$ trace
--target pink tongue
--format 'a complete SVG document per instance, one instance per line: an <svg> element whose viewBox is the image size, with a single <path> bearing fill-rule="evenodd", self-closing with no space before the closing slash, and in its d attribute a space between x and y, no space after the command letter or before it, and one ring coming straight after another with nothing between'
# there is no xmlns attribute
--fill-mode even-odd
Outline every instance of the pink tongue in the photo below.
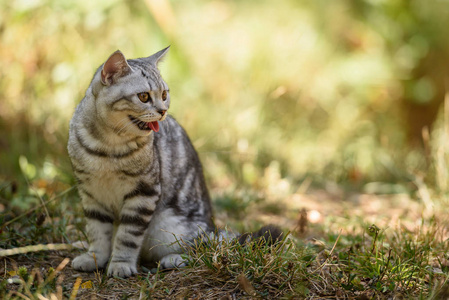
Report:
<svg viewBox="0 0 449 300"><path fill-rule="evenodd" d="M157 121L153 121L155 122L148 122L148 126L155 132L158 132L159 130L159 125Z"/></svg>

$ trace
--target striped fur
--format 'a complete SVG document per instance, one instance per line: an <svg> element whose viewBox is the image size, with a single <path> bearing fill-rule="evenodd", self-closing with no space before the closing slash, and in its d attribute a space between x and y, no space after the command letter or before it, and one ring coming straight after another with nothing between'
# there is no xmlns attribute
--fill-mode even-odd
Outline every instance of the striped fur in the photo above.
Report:
<svg viewBox="0 0 449 300"><path fill-rule="evenodd" d="M173 118L164 113L171 103L167 85L163 80L156 65L167 52L167 48L149 57L130 60L126 60L118 50L97 70L83 100L77 107L70 124L68 148L87 224L86 229L90 244L88 252L73 259L72 266L78 270L91 272L98 268L105 268L109 261L108 276L128 277L137 272L136 266L139 258L153 262L161 261L163 268L184 264L179 255L183 250L175 243L176 239L192 240L202 231L212 231L213 227L210 201L199 159L185 131ZM139 128L138 122L155 122L159 122L160 130L156 132ZM150 100L144 104L139 98L138 93L149 92ZM163 100L164 90L168 97Z"/></svg>

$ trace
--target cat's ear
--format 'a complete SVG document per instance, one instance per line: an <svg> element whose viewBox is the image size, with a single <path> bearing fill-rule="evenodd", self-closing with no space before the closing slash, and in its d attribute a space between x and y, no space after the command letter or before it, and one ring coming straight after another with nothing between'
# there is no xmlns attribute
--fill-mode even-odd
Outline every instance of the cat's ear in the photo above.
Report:
<svg viewBox="0 0 449 300"><path fill-rule="evenodd" d="M118 50L112 54L104 64L101 73L101 82L105 85L110 85L114 83L117 79L124 76L132 71L130 66L128 64L125 57L121 51Z"/></svg>
<svg viewBox="0 0 449 300"><path fill-rule="evenodd" d="M157 67L158 63L160 63L161 62L168 51L170 47L171 46L169 46L165 48L146 58L147 61L152 65L156 67Z"/></svg>

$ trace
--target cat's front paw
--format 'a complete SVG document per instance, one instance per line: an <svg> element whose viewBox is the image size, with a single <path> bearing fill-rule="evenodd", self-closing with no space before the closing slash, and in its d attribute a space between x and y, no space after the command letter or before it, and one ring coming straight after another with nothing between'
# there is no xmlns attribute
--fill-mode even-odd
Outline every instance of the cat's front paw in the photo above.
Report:
<svg viewBox="0 0 449 300"><path fill-rule="evenodd" d="M104 268L108 260L108 257L104 257L100 255L96 254L94 259L94 257L92 253L85 253L76 257L72 262L72 266L75 270L87 272L92 272L98 269L100 269Z"/></svg>
<svg viewBox="0 0 449 300"><path fill-rule="evenodd" d="M163 257L160 262L160 268L162 269L181 268L185 267L187 265L187 261L186 260L182 258L180 254L170 254Z"/></svg>
<svg viewBox="0 0 449 300"><path fill-rule="evenodd" d="M111 277L115 277L125 278L129 277L138 272L136 266L130 263L122 262L113 262L112 260L108 268L107 274Z"/></svg>

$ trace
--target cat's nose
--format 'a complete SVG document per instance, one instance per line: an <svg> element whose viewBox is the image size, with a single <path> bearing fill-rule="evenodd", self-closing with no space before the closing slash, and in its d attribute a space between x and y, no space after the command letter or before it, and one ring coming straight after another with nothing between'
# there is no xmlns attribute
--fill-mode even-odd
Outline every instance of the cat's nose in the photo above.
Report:
<svg viewBox="0 0 449 300"><path fill-rule="evenodd" d="M166 112L166 110L158 110L158 113L162 115L160 116L164 116Z"/></svg>

